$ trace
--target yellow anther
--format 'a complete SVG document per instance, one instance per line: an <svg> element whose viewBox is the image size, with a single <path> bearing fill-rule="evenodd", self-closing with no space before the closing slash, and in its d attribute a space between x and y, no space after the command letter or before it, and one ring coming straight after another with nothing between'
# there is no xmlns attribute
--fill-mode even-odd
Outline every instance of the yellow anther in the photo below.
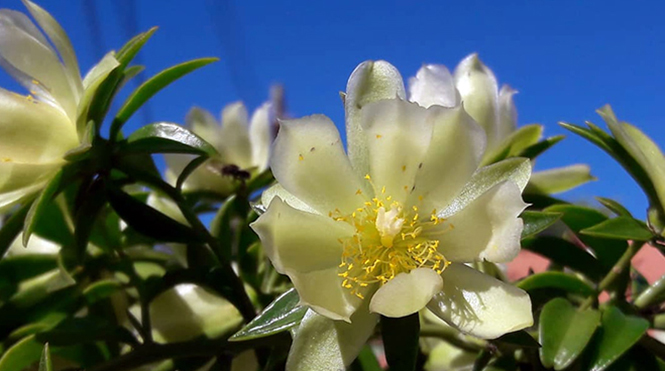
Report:
<svg viewBox="0 0 665 371"><path fill-rule="evenodd" d="M418 200L422 202L423 201L423 197L424 196L420 195L418 196Z"/></svg>
<svg viewBox="0 0 665 371"><path fill-rule="evenodd" d="M371 178L369 174L367 174L363 177L367 180L371 180Z"/></svg>
<svg viewBox="0 0 665 371"><path fill-rule="evenodd" d="M2 162L12 162L12 159L7 157L6 157L2 159Z"/></svg>
<svg viewBox="0 0 665 371"><path fill-rule="evenodd" d="M378 134L376 136L377 140L378 139L382 138L382 135Z"/></svg>
<svg viewBox="0 0 665 371"><path fill-rule="evenodd" d="M304 160L304 156L301 154L299 154L299 157L298 157L300 161Z"/></svg>
<svg viewBox="0 0 665 371"><path fill-rule="evenodd" d="M386 188L384 185L381 190L381 193L384 194L385 194L386 190Z"/></svg>
<svg viewBox="0 0 665 371"><path fill-rule="evenodd" d="M362 190L360 189L358 189L355 194L357 195L361 195L362 194Z"/></svg>
<svg viewBox="0 0 665 371"><path fill-rule="evenodd" d="M406 165L403 165L402 168L402 172L405 172L406 168Z"/></svg>

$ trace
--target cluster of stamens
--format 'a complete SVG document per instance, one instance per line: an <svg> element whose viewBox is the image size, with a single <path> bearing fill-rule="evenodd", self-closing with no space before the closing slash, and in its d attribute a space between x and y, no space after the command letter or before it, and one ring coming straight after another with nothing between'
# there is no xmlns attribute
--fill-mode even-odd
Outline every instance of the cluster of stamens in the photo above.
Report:
<svg viewBox="0 0 665 371"><path fill-rule="evenodd" d="M386 191L383 186L376 196L346 216L338 210L329 213L330 217L337 221L349 223L355 228L355 233L350 237L339 240L343 247L339 276L343 278L342 286L351 290L352 294L364 299L364 293L371 284L385 284L400 273L407 273L416 268L430 268L441 274L450 263L438 250L439 241L432 236L446 231L438 225L446 221L436 215L436 210L432 210L427 218L422 218L418 207L404 208L400 203L385 195ZM360 189L356 194L363 195ZM367 181L372 181L366 176Z"/></svg>

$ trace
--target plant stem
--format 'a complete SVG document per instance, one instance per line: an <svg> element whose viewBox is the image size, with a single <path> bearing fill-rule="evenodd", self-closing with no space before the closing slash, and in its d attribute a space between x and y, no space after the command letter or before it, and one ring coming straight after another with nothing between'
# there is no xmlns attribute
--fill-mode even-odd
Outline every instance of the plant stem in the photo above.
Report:
<svg viewBox="0 0 665 371"><path fill-rule="evenodd" d="M629 267L632 259L645 243L641 241L632 241L624 253L601 281L598 286L597 292L599 293L609 288L620 278L623 271ZM597 297L589 297L584 301L580 307L581 310L586 309L592 305L596 301Z"/></svg>
<svg viewBox="0 0 665 371"><path fill-rule="evenodd" d="M662 297L665 290L665 275L664 275L652 285L646 289L635 299L633 304L639 309L643 309L648 307L656 303Z"/></svg>
<svg viewBox="0 0 665 371"><path fill-rule="evenodd" d="M288 342L290 337L287 331L274 336L243 342L229 342L225 340L198 340L163 344L153 343L143 345L130 352L89 369L89 371L114 371L131 370L144 365L168 359L174 359L190 357L213 357L222 354L234 355L246 350L275 343Z"/></svg>
<svg viewBox="0 0 665 371"><path fill-rule="evenodd" d="M212 251L215 264L220 266L222 275L229 284L232 291L237 300L234 302L246 322L250 321L257 315L254 307L244 288L243 283L233 270L229 262L221 260L217 254L221 249L218 241L208 230L198 217L192 210L178 189L163 181L161 178L152 176L127 166L124 166L119 168L138 181L147 184L164 193L176 203L179 209L191 227L206 243Z"/></svg>
<svg viewBox="0 0 665 371"><path fill-rule="evenodd" d="M486 348L482 344L466 340L460 337L458 331L440 326L434 325L421 325L420 337L433 337L441 339L461 349L473 352L477 352Z"/></svg>

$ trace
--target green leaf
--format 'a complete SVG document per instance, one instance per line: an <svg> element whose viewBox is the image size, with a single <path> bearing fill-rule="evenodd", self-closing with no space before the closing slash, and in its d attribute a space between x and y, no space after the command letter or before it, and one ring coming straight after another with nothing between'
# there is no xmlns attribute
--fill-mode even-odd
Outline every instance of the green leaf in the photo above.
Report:
<svg viewBox="0 0 665 371"><path fill-rule="evenodd" d="M80 197L83 203L76 212L75 219L75 229L74 233L75 241L75 248L73 252L73 257L77 262L81 262L84 258L85 254L91 234L100 213L106 204L104 184L103 179L96 179L88 189L80 189L81 194Z"/></svg>
<svg viewBox="0 0 665 371"><path fill-rule="evenodd" d="M572 294L580 295L585 297L590 296L595 294L595 289L574 275L566 273L553 271L550 271L532 275L520 281L517 285L520 288L526 291L530 291L545 288L553 288L560 289Z"/></svg>
<svg viewBox="0 0 665 371"><path fill-rule="evenodd" d="M521 330L509 333L508 333L492 341L501 345L514 347L521 348L531 348L536 349L542 347L529 333L524 330Z"/></svg>
<svg viewBox="0 0 665 371"><path fill-rule="evenodd" d="M126 143L120 149L120 153L176 153L195 154L199 155L206 154L210 156L218 154L216 149L211 145L197 135L185 128L174 123L163 122L159 122L144 126L137 130L129 136Z"/></svg>
<svg viewBox="0 0 665 371"><path fill-rule="evenodd" d="M610 219L600 223L592 227L581 230L580 233L591 236L613 239L643 241L650 241L654 236L653 234L644 223L631 217L621 216L616 218Z"/></svg>
<svg viewBox="0 0 665 371"><path fill-rule="evenodd" d="M299 324L307 311L307 307L299 306L299 297L295 289L293 288L283 294L265 308L265 310L230 338L229 341L244 341L273 335L287 330Z"/></svg>
<svg viewBox="0 0 665 371"><path fill-rule="evenodd" d="M589 129L577 125L561 122L558 123L566 129L586 139L599 147L605 151L613 157L617 157L613 150L612 146L609 145L603 137L594 132Z"/></svg>
<svg viewBox="0 0 665 371"><path fill-rule="evenodd" d="M118 281L114 279L103 279L90 284L83 290L83 295L88 305L93 304L108 297L118 291L123 289L123 285Z"/></svg>
<svg viewBox="0 0 665 371"><path fill-rule="evenodd" d="M617 141L626 151L641 167L647 174L654 188L661 205L665 202L665 157L658 146L647 136L636 127L625 122L619 122L613 112L610 106L606 105L597 111L604 119Z"/></svg>
<svg viewBox="0 0 665 371"><path fill-rule="evenodd" d="M567 241L554 237L542 236L537 238L524 241L524 248L547 258L558 265L565 266L584 274L591 279L596 280L602 276L602 268L597 260L589 253Z"/></svg>
<svg viewBox="0 0 665 371"><path fill-rule="evenodd" d="M25 219L31 207L32 202L28 202L22 206L4 221L0 230L0 258L4 257L5 254L15 239L23 229Z"/></svg>
<svg viewBox="0 0 665 371"><path fill-rule="evenodd" d="M145 32L141 33L134 37L123 46L116 54L116 58L120 64L123 70L134 58L147 41L151 38L154 33L158 28L157 27L153 27Z"/></svg>
<svg viewBox="0 0 665 371"><path fill-rule="evenodd" d="M113 208L122 219L130 226L139 232L158 241L188 243L202 243L201 238L190 228L174 220L166 215L143 203L119 189L114 187L107 187L107 196L110 203Z"/></svg>
<svg viewBox="0 0 665 371"><path fill-rule="evenodd" d="M516 156L528 158L533 160L538 156L553 146L557 143L565 138L562 134L557 136L550 137L526 148L516 155Z"/></svg>
<svg viewBox="0 0 665 371"><path fill-rule="evenodd" d="M560 219L563 213L549 212L529 211L525 211L519 216L523 221L524 226L521 237L523 239L533 236L547 228Z"/></svg>
<svg viewBox="0 0 665 371"><path fill-rule="evenodd" d="M49 182L42 191L37 198L32 204L26 216L24 225L23 236L23 244L27 245L30 237L34 231L38 221L42 216L46 208L61 191L69 184L70 184L77 173L77 165L72 163L64 166Z"/></svg>
<svg viewBox="0 0 665 371"><path fill-rule="evenodd" d="M133 335L125 328L121 326L114 326L102 318L95 318L91 316L86 317L68 318L59 323L56 327L48 331L37 334L36 339L42 342L47 342L57 346L66 346L103 340L108 341L119 342L127 344L138 344Z"/></svg>
<svg viewBox="0 0 665 371"><path fill-rule="evenodd" d="M0 371L13 371L22 370L35 363L39 360L43 350L43 345L36 340L34 335L25 338L11 346L7 351L3 353L0 359Z"/></svg>
<svg viewBox="0 0 665 371"><path fill-rule="evenodd" d="M476 172L465 186L460 195L454 199L452 203L444 210L440 213L443 217L451 215L462 209L493 187L505 181L513 181L522 191L530 178L531 170L531 165L529 159L519 158L510 158L481 168Z"/></svg>
<svg viewBox="0 0 665 371"><path fill-rule="evenodd" d="M51 355L48 343L45 343L44 346L39 365L39 371L54 371L53 364L52 365Z"/></svg>
<svg viewBox="0 0 665 371"><path fill-rule="evenodd" d="M380 366L373 352L371 347L369 345L365 345L362 349L358 356L357 361L362 369L362 371L381 371L383 370Z"/></svg>
<svg viewBox="0 0 665 371"><path fill-rule="evenodd" d="M199 68L218 60L217 58L203 58L182 63L174 66L162 71L145 82L130 94L116 115L111 127L111 138L115 138L126 121L148 100L158 92L165 87L181 77Z"/></svg>
<svg viewBox="0 0 665 371"><path fill-rule="evenodd" d="M609 218L597 210L585 207L567 204L568 205L561 204L546 208L545 211L554 212L562 212L563 215L561 219L573 232L578 233L582 230L603 222ZM601 265L603 273L607 273L614 265L627 248L628 246L626 241L602 238L586 235L579 235L579 237L585 245L591 247Z"/></svg>
<svg viewBox="0 0 665 371"><path fill-rule="evenodd" d="M531 193L536 193L553 194L567 191L588 182L597 179L590 174L590 170L588 166L579 164L569 166L541 171L533 173L527 186L524 192Z"/></svg>
<svg viewBox="0 0 665 371"><path fill-rule="evenodd" d="M548 368L554 367L555 370L562 370L569 366L582 352L592 337L600 322L600 313L595 310L588 310L578 311L564 298L556 298L545 305L542 310L539 322L539 338L542 345L540 352L540 358L543 365Z"/></svg>
<svg viewBox="0 0 665 371"><path fill-rule="evenodd" d="M521 127L512 132L509 136L502 140L493 152L486 155L483 164L491 164L509 157L513 157L517 155L526 148L538 142L542 135L543 129L543 125L534 124Z"/></svg>
<svg viewBox="0 0 665 371"><path fill-rule="evenodd" d="M634 345L639 340L649 327L648 321L642 318L624 315L619 309L613 306L610 306L602 312L601 329L591 345L591 353L588 370L595 371L601 371L606 369L624 353Z"/></svg>
<svg viewBox="0 0 665 371"><path fill-rule="evenodd" d="M189 176L200 166L208 160L208 156L199 156L190 161L185 167L180 174L177 179L176 183L176 187L180 192L182 189L182 187Z"/></svg>
<svg viewBox="0 0 665 371"><path fill-rule="evenodd" d="M415 370L419 350L418 343L419 339L420 325L418 313L414 313L405 317L397 318L393 318L381 316L381 333L385 351L386 359L390 369L395 370L411 371Z"/></svg>
<svg viewBox="0 0 665 371"><path fill-rule="evenodd" d="M600 203L618 216L632 217L632 214L622 205L616 201L611 199L597 196L596 198Z"/></svg>

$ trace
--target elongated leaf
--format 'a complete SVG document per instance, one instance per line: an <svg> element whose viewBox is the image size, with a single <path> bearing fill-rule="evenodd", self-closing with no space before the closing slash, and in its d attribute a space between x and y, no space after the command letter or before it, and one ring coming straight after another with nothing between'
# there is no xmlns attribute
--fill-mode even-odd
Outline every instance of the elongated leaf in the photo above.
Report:
<svg viewBox="0 0 665 371"><path fill-rule="evenodd" d="M131 62L138 53L145 43L151 38L154 33L159 28L153 27L145 32L139 34L134 37L129 41L117 52L116 57L122 68L123 69Z"/></svg>
<svg viewBox="0 0 665 371"><path fill-rule="evenodd" d="M307 307L298 306L299 297L296 291L292 288L274 301L260 314L253 320L230 338L229 341L244 341L273 335L277 333L285 331L299 324L307 311Z"/></svg>
<svg viewBox="0 0 665 371"><path fill-rule="evenodd" d="M444 210L438 215L443 217L451 215L462 209L493 187L505 181L509 180L515 182L522 191L527 184L531 171L531 165L529 159L519 158L510 158L479 169L472 177L458 197Z"/></svg>
<svg viewBox="0 0 665 371"><path fill-rule="evenodd" d="M551 212L525 211L519 216L523 220L524 226L521 237L522 239L533 236L549 227L558 220L559 220L562 215L561 213Z"/></svg>
<svg viewBox="0 0 665 371"><path fill-rule="evenodd" d="M127 224L139 232L145 235L160 241L186 243L202 243L201 238L188 227L174 220L162 213L130 196L119 189L112 187L108 187L107 197L112 207Z"/></svg>
<svg viewBox="0 0 665 371"><path fill-rule="evenodd" d="M420 328L418 313L415 313L408 316L399 318L392 318L381 316L381 332L387 360L390 369L408 371L415 370L416 362L418 354L418 344Z"/></svg>
<svg viewBox="0 0 665 371"><path fill-rule="evenodd" d="M545 211L552 212L563 212L561 220L574 232L578 233L582 230L593 226L608 220L608 217L597 210L582 206L561 204L552 206L545 209ZM602 267L604 273L608 272L627 248L628 246L626 241L624 241L580 234L578 236L584 244L592 248L596 256Z"/></svg>
<svg viewBox="0 0 665 371"><path fill-rule="evenodd" d="M190 161L185 167L180 174L177 179L176 184L176 188L181 192L184 183L191 174L209 158L206 156L199 156Z"/></svg>
<svg viewBox="0 0 665 371"><path fill-rule="evenodd" d="M618 216L623 216L632 217L632 214L622 205L616 201L608 198L600 197L595 197L600 203Z"/></svg>
<svg viewBox="0 0 665 371"><path fill-rule="evenodd" d="M22 370L39 361L43 348L42 344L35 339L34 335L25 338L13 345L3 353L0 359L0 371L13 371Z"/></svg>
<svg viewBox="0 0 665 371"><path fill-rule="evenodd" d="M575 294L583 296L590 296L595 294L595 290L589 285L575 276L567 273L553 271L549 271L529 276L524 279L517 284L518 287L526 291L530 291L545 288L554 288L563 290L572 294Z"/></svg>
<svg viewBox="0 0 665 371"><path fill-rule="evenodd" d="M39 371L54 371L53 365L52 363L50 350L49 345L48 343L45 343L43 349L39 365Z"/></svg>
<svg viewBox="0 0 665 371"><path fill-rule="evenodd" d="M26 216L31 207L32 202L28 202L22 206L5 221L0 230L0 258L3 257L23 228Z"/></svg>
<svg viewBox="0 0 665 371"><path fill-rule="evenodd" d="M545 305L540 315L539 328L539 337L542 347L540 351L540 359L545 367L560 370L564 369L577 359L589 342L600 322L600 312L593 310L578 311L564 298L556 298Z"/></svg>
<svg viewBox="0 0 665 371"><path fill-rule="evenodd" d="M85 254L89 239L96 221L98 220L98 215L106 204L104 185L102 180L98 179L91 185L89 189L81 190L85 195L81 197L83 204L75 214L75 244L74 257L76 261L81 262Z"/></svg>
<svg viewBox="0 0 665 371"><path fill-rule="evenodd" d="M542 135L543 128L542 125L534 124L521 127L502 140L496 148L491 154L486 154L486 157L483 162L485 164L491 164L509 157L514 157L526 148L536 143Z"/></svg>
<svg viewBox="0 0 665 371"><path fill-rule="evenodd" d="M550 137L543 140L526 148L516 155L516 156L534 159L541 154L553 146L557 143L566 137L562 135Z"/></svg>
<svg viewBox="0 0 665 371"><path fill-rule="evenodd" d="M72 181L77 174L77 164L72 163L64 166L50 181L32 204L26 216L24 225L23 236L23 244L27 245L29 239L36 227L37 223L45 209L59 193L63 190L66 185L71 184Z"/></svg>
<svg viewBox="0 0 665 371"><path fill-rule="evenodd" d="M626 151L642 168L647 174L655 189L655 193L660 201L661 205L665 202L665 157L658 146L652 140L636 127L625 122L619 122L613 112L610 106L607 105L596 111L603 117L615 138Z"/></svg>
<svg viewBox="0 0 665 371"><path fill-rule="evenodd" d="M88 304L92 304L104 299L123 288L123 285L118 281L114 279L107 279L103 280L97 281L84 288L83 295Z"/></svg>
<svg viewBox="0 0 665 371"><path fill-rule="evenodd" d="M559 121L559 125L572 132L584 138L593 143L614 157L616 155L613 151L612 147L610 147L604 139L597 134L590 130L586 128L576 125L568 123L560 122Z"/></svg>
<svg viewBox="0 0 665 371"><path fill-rule="evenodd" d="M128 137L127 144L122 146L121 151L131 153L173 153L200 154L214 155L218 153L215 148L197 135L185 128L174 123L163 122L159 122L144 126L137 130Z"/></svg>
<svg viewBox="0 0 665 371"><path fill-rule="evenodd" d="M647 241L653 238L653 234L644 223L631 217L623 216L607 220L592 227L581 230L580 233L591 236L613 239L643 241Z"/></svg>
<svg viewBox="0 0 665 371"><path fill-rule="evenodd" d="M111 136L112 137L119 133L122 126L144 103L162 89L181 77L199 68L218 60L217 58L203 58L182 63L162 71L148 80L131 93L117 113L112 125Z"/></svg>
<svg viewBox="0 0 665 371"><path fill-rule="evenodd" d="M546 236L542 236L532 240L528 240L524 242L524 248L541 255L551 260L558 265L565 266L584 274L588 277L595 280L601 277L603 271L598 261L591 255L582 249L562 239Z"/></svg>
<svg viewBox="0 0 665 371"><path fill-rule="evenodd" d="M525 192L552 194L564 192L583 184L597 179L590 174L590 168L586 165L577 164L569 166L541 171L533 173Z"/></svg>
<svg viewBox="0 0 665 371"><path fill-rule="evenodd" d="M602 312L601 329L592 344L590 361L587 369L593 371L601 371L606 369L639 340L649 327L648 321L642 318L624 315L619 309L613 306L610 306Z"/></svg>

